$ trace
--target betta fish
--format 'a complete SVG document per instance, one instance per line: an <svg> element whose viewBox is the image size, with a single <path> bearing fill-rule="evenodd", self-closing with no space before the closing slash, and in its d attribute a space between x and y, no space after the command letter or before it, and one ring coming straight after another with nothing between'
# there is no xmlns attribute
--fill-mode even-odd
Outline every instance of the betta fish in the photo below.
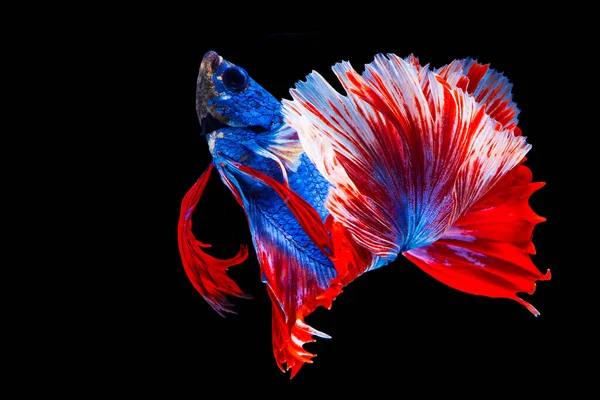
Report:
<svg viewBox="0 0 600 400"><path fill-rule="evenodd" d="M227 274L228 267L240 264L249 256L245 245L231 259L217 259L203 250L211 246L197 240L192 233L192 215L214 168L245 212L260 268L260 275L272 302L272 341L275 360L281 371L291 370L291 378L315 356L302 347L317 337L330 338L304 321L319 305L329 308L345 286L366 272L388 265L401 254L438 281L465 293L516 300L536 316L540 313L517 293L534 293L536 281L550 279L550 270L543 275L531 261L533 228L546 219L534 213L528 203L530 195L543 186L542 182L532 183L532 173L524 163L530 147L518 126L518 108L512 100L512 85L504 75L473 59L460 59L438 69L422 66L416 57L377 54L361 75L346 60L331 67L346 93L341 95L315 70L290 90L292 99L279 101L239 67L210 50L202 59L197 82L196 99L197 112L213 161L183 198L178 228L179 247L184 269L193 286L216 312L223 316L234 311L229 296L248 298Z"/></svg>

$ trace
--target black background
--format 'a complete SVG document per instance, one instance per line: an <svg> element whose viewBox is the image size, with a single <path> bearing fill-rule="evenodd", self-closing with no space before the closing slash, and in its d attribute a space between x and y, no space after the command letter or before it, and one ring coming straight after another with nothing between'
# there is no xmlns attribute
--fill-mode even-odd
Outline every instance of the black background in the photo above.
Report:
<svg viewBox="0 0 600 400"><path fill-rule="evenodd" d="M558 157L564 150L556 138L559 123L549 116L556 107L551 70L543 68L564 50L559 43L561 33L549 24L526 30L524 21L514 21L500 30L480 25L462 30L452 22L442 27L399 24L362 26L358 23L308 30L291 24L283 29L259 29L264 24L233 25L190 16L172 19L156 17L130 30L103 60L118 77L115 86L125 90L114 94L125 122L114 133L114 157L127 165L113 185L110 200L120 212L111 248L119 249L107 255L109 286L93 293L102 300L90 312L93 332L101 332L101 339L88 343L96 352L82 356L86 365L108 365L95 375L95 389L125 387L150 392L164 388L205 399L208 388L276 393L312 393L327 387L333 390L367 388L391 390L393 396L418 389L424 396L436 392L454 394L524 393L551 393L555 388L578 385L577 373L571 378L574 340L569 329L572 319L567 306L565 253L562 245L565 215L561 209L566 177ZM271 349L271 305L260 276L243 211L214 174L193 218L197 239L213 244L213 255L232 256L240 244L250 245L250 256L243 265L231 268L231 275L254 300L235 300L237 314L222 318L215 313L189 283L179 257L176 231L181 199L211 161L195 111L195 85L201 58L209 49L240 66L277 98L290 98L288 90L314 69L331 80L331 65L346 59L360 72L376 53L414 54L422 63L437 68L457 58L472 57L504 73L513 84L513 98L521 111L518 124L533 147L527 161L535 180L548 183L529 200L534 212L549 219L535 228L533 240L538 253L531 257L542 272L551 268L553 279L540 283L534 296L522 295L542 313L536 318L516 302L463 294L434 280L402 257L385 267L362 276L345 288L330 310L317 309L306 322L334 337L305 346L317 354L312 365L305 365L294 379L278 370Z"/></svg>

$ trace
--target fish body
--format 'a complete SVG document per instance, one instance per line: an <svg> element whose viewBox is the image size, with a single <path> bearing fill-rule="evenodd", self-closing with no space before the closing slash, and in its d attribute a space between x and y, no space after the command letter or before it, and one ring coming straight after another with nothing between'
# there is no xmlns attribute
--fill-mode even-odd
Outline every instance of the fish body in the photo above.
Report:
<svg viewBox="0 0 600 400"><path fill-rule="evenodd" d="M311 240L303 230L291 211L285 205L285 200L278 196L271 187L239 171L230 161L238 162L281 182L286 181L290 189L307 201L324 222L329 213L324 204L330 185L322 176L301 149L296 133L282 121L281 103L251 78L244 70L210 51L204 56L197 85L198 114L201 118L213 118L220 127L207 134L208 147L213 157L213 163L222 179L240 201L246 211L253 210L256 218L249 218L252 230L273 231L281 247L289 248L313 261L304 266L313 271L321 290L325 290L336 273L333 263ZM227 75L238 76L237 87L228 86ZM283 155L279 152L290 152ZM267 278L262 279L268 284ZM261 244L255 244L259 249Z"/></svg>
<svg viewBox="0 0 600 400"><path fill-rule="evenodd" d="M517 125L518 110L512 101L510 83L501 74L471 59L458 60L433 71L412 56L402 59L394 55L377 55L361 76L348 62L337 63L333 68L347 95L341 95L315 71L291 90L292 100L278 101L248 75L246 71L213 52L207 52L201 63L197 84L197 112L213 158L211 164L183 199L179 224L179 246L185 270L195 288L220 315L233 311L227 296L247 297L227 275L227 269L244 261L248 254L244 246L232 259L218 260L202 250L210 246L195 240L190 219L214 167L246 213L261 271L261 277L272 300L273 346L277 366L294 374L314 357L302 345L327 335L307 325L304 320L317 306L329 307L345 285L366 272L385 265L402 255L439 281L466 293L514 299L538 316L538 310L517 296L518 292L533 293L536 280L550 279L550 273L541 274L528 257L534 252L531 236L534 226L545 219L532 212L526 201L544 183L531 183L531 172L522 164L530 147Z"/></svg>

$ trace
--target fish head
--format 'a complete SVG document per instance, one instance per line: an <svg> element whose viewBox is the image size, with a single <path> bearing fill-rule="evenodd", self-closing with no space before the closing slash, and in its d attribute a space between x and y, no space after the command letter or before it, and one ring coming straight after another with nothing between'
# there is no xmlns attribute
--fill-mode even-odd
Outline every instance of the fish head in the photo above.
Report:
<svg viewBox="0 0 600 400"><path fill-rule="evenodd" d="M237 128L247 128L257 133L271 130L275 126L282 124L281 103L252 79L244 69L224 59L214 51L209 51L204 56L201 62L197 81L196 98L196 105L198 116L203 128L203 134L209 134L220 128L228 127Z"/></svg>

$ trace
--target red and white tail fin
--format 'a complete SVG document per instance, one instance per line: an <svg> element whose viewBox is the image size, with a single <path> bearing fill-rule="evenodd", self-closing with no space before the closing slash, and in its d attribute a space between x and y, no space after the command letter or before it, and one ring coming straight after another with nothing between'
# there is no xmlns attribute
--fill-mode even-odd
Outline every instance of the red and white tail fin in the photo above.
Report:
<svg viewBox="0 0 600 400"><path fill-rule="evenodd" d="M339 94L315 71L290 91L294 101L284 100L283 112L287 122L296 130L307 154L320 171L333 185L326 205L336 220L344 224L358 243L382 258L394 259L398 253L434 242L473 204L503 176L521 161L530 147L522 136L517 136L489 116L484 105L479 104L468 92L447 82L439 75L420 65L414 57L405 60L393 55L377 55L374 62L368 65L361 76L346 62L336 64L333 69L346 92L346 96Z"/></svg>
<svg viewBox="0 0 600 400"><path fill-rule="evenodd" d="M290 91L293 101L284 101L283 112L287 123L296 129L307 154L321 172L333 185L326 204L335 220L347 229L359 245L389 260L401 252L432 276L457 289L471 293L517 300L537 315L537 310L516 295L520 292L532 293L537 280L549 279L551 274L540 274L528 255L533 252L531 237L534 226L543 220L528 207L527 198L543 184L532 184L530 170L521 164L530 148L517 125L518 110L512 100L511 85L502 75L470 59L455 61L435 72L419 64L415 56L402 59L394 55L378 55L361 76L345 61L332 67L346 92L345 96L338 93L315 71Z"/></svg>
<svg viewBox="0 0 600 400"><path fill-rule="evenodd" d="M206 253L201 249L211 247L197 240L192 231L192 215L198 202L202 195L213 167L212 162L197 181L183 198L178 225L178 242L180 254L185 271L193 286L219 315L224 316L224 313L234 313L231 302L227 299L227 295L248 298L227 274L227 269L231 266L242 263L248 256L248 248L242 245L237 255L229 259L218 259Z"/></svg>

